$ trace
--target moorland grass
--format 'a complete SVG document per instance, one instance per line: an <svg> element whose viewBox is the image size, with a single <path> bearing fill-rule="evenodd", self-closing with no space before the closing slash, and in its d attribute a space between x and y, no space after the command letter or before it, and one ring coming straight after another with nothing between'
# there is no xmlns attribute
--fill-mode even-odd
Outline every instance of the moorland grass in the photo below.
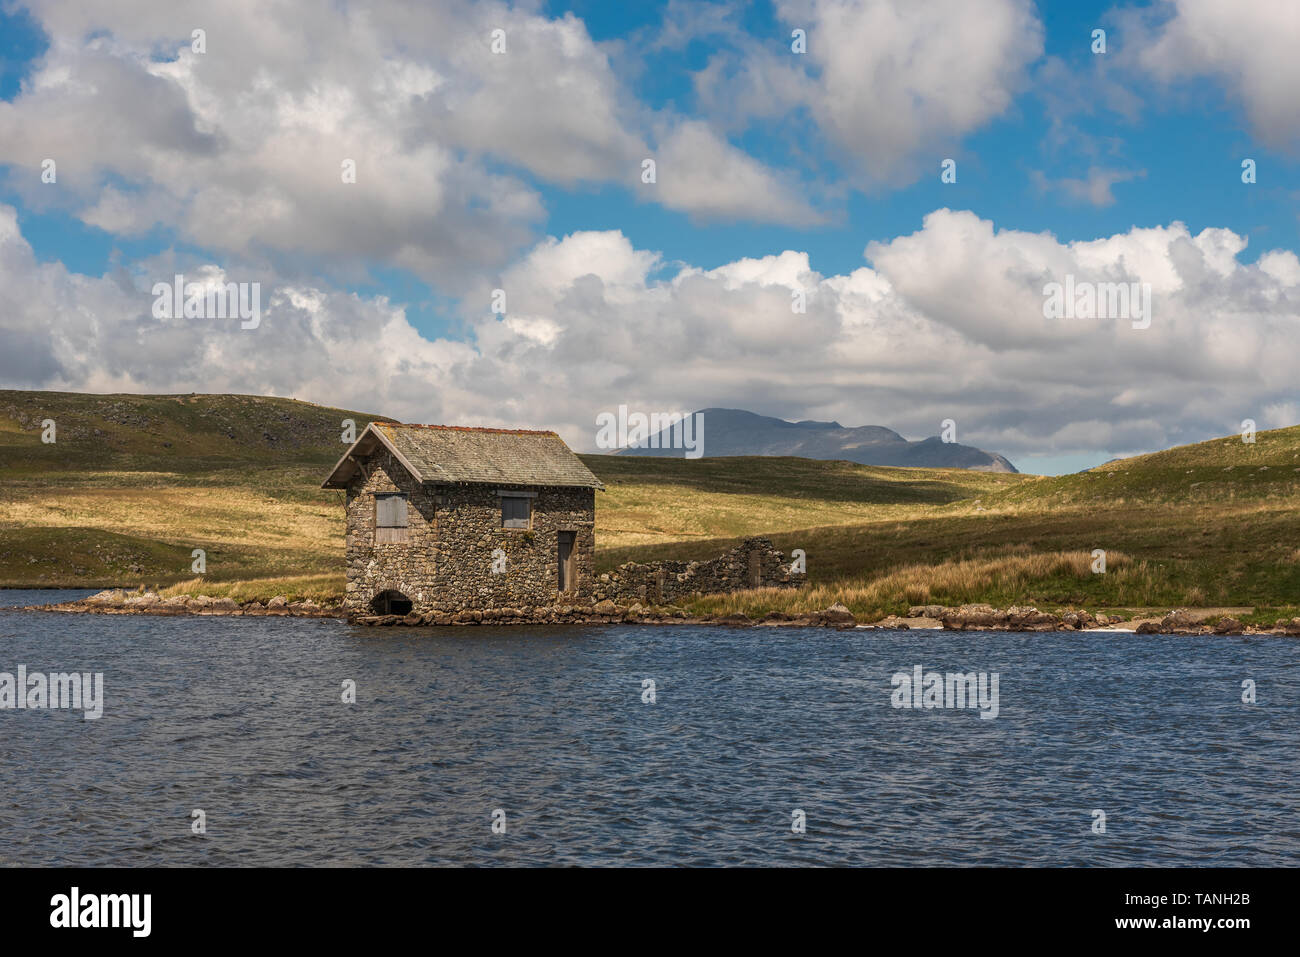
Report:
<svg viewBox="0 0 1300 957"><path fill-rule="evenodd" d="M785 457L688 459L583 455L609 490L597 494L597 570L634 560L711 558L748 535L766 535L787 553L801 547L807 554L809 586L798 592L764 590L697 600L697 611L806 611L841 601L863 616L897 613L914 604L1035 604L1044 609L1251 606L1270 623L1300 605L1300 427L1259 433L1253 445L1231 437L1108 464L1088 472L1053 478L957 470L887 468ZM344 575L342 494L318 486L340 451L338 424L350 416L361 425L372 416L285 400L240 396L144 397L0 392L0 586L133 586L146 582L259 601L287 591L322 602L338 598ZM39 422L47 413L60 422L57 443L41 444ZM207 570L199 586L191 567L193 548L206 551ZM1092 551L1107 550L1107 573L1092 573Z"/></svg>

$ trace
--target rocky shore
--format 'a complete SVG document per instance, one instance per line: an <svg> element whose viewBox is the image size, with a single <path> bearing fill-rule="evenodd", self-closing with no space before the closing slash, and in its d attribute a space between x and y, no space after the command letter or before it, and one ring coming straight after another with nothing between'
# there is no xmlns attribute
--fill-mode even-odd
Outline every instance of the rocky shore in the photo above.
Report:
<svg viewBox="0 0 1300 957"><path fill-rule="evenodd" d="M214 598L204 595L162 596L150 591L141 592L111 589L78 601L30 606L23 610L33 610L78 613L170 615L278 616L315 617L344 617L339 605L320 605L310 600L289 602L285 596L275 596L264 603L259 601L238 602L229 598Z"/></svg>
<svg viewBox="0 0 1300 957"><path fill-rule="evenodd" d="M846 607L838 603L823 611L790 615L775 612L758 621L744 615L693 616L677 606L620 605L606 599L591 605L555 605L475 611L413 613L407 615L353 616L351 623L375 626L437 626L561 624L671 623L740 626L767 625L852 628L858 623ZM310 617L317 618L348 618L340 604L321 605L309 600L290 602L280 595L265 602L214 598L204 595L162 596L150 591L134 592L114 588L74 602L30 606L20 609L70 613L111 614Z"/></svg>
<svg viewBox="0 0 1300 957"><path fill-rule="evenodd" d="M541 606L477 611L438 612L352 617L352 623L373 626L448 626L574 624L593 625L627 623L709 625L735 627L817 627L841 629L912 630L932 629L1031 632L1088 631L1123 631L1137 634L1216 635L1280 634L1300 637L1300 618L1278 620L1272 627L1249 626L1231 615L1216 615L1203 610L1177 609L1159 617L1129 619L1121 615L1083 611L1043 612L1030 605L999 609L987 604L913 606L905 616L891 616L875 622L860 622L845 605L837 603L821 611L792 614L772 611L759 619L740 614L698 616L676 606L621 605L605 599L592 605ZM257 616L347 618L340 604L321 605L310 600L290 602L282 595L264 602L214 598L205 595L161 596L149 591L137 592L114 589L74 602L31 606L27 609L57 612L112 614Z"/></svg>
<svg viewBox="0 0 1300 957"><path fill-rule="evenodd" d="M1003 610L987 604L972 604L955 607L933 605L911 607L906 618L891 618L875 624L886 627L909 628L940 628L948 630L1047 631L1126 631L1138 634L1218 635L1268 634L1300 635L1300 618L1278 619L1272 627L1247 625L1232 615L1217 615L1206 610L1176 609L1162 616L1130 619L1122 615L1101 613L1093 614L1085 610L1048 613L1029 606L1016 606Z"/></svg>
<svg viewBox="0 0 1300 957"><path fill-rule="evenodd" d="M541 606L532 608L450 612L434 612L401 616L375 616L354 618L353 623L384 626L403 625L410 626L534 624L614 624L619 623L717 625L741 627L760 626L816 627L852 628L857 626L857 620L845 606L836 604L822 611L792 615L774 612L757 621L742 614L719 616L695 616L676 606L649 607L634 603L626 607L605 599L590 606Z"/></svg>

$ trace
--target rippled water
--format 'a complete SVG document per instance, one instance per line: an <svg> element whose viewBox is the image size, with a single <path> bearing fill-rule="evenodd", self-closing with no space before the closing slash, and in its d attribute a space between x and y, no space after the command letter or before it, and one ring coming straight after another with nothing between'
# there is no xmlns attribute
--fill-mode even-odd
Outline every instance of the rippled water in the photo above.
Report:
<svg viewBox="0 0 1300 957"><path fill-rule="evenodd" d="M0 611L0 671L103 671L107 702L98 722L67 711L0 710L0 864L515 864L1262 865L1300 862L1300 805L1295 786L1300 728L1300 644L1295 639L649 627L573 628L360 629L330 620L76 616ZM893 709L889 676L919 664L927 670L999 672L999 717L981 721L976 711ZM0 592L2 604L51 601L65 594ZM207 835L191 835L191 810L207 812ZM1259 703L1242 704L1241 681L1257 682ZM345 678L357 682L357 704L340 702ZM1092 834L1093 808L1106 811L1106 834ZM807 833L791 833L792 810L806 812ZM656 681L656 704L641 702L645 678ZM491 831L495 809L505 811L506 834Z"/></svg>

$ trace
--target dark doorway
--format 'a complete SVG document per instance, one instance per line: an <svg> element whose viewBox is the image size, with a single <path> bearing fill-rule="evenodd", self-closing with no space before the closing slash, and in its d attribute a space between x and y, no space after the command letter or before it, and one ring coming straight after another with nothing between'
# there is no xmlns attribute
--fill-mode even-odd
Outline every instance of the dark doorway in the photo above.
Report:
<svg viewBox="0 0 1300 957"><path fill-rule="evenodd" d="M407 615L413 610L413 602L398 590L386 590L375 596L371 603L371 607L376 614L385 615Z"/></svg>
<svg viewBox="0 0 1300 957"><path fill-rule="evenodd" d="M558 566L558 590L562 593L575 590L575 576L573 552L575 533L571 531L560 531L557 536L558 542L557 562Z"/></svg>

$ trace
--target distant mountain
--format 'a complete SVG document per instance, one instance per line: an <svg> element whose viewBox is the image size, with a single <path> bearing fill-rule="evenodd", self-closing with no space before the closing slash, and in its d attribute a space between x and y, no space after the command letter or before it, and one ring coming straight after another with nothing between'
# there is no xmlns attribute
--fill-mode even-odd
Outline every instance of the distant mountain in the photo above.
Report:
<svg viewBox="0 0 1300 957"><path fill-rule="evenodd" d="M970 469L980 471L1016 473L1017 469L1002 455L932 437L919 441L909 441L890 429L879 426L845 427L838 423L809 421L791 422L742 410L712 408L696 413L704 415L703 454L707 457L734 456L797 456L806 458L845 460L865 465ZM659 449L653 440L617 451L622 455L682 457L685 450L662 447L670 444L670 432L666 430L657 435Z"/></svg>

